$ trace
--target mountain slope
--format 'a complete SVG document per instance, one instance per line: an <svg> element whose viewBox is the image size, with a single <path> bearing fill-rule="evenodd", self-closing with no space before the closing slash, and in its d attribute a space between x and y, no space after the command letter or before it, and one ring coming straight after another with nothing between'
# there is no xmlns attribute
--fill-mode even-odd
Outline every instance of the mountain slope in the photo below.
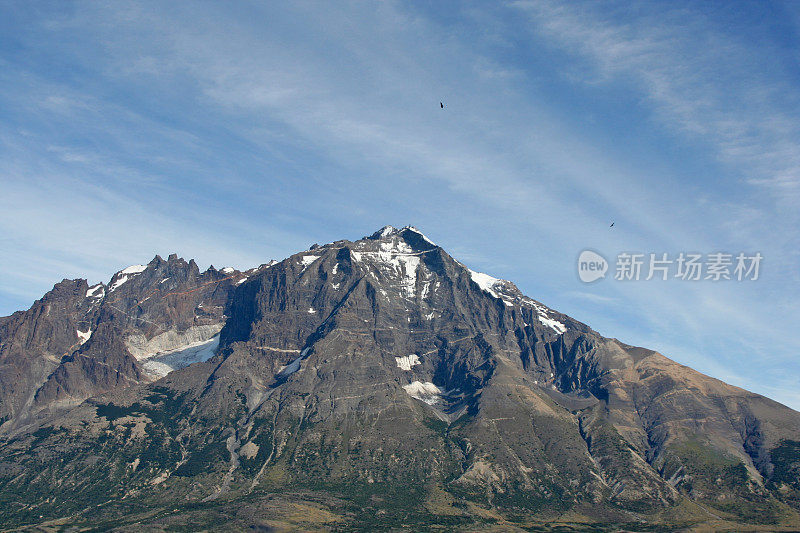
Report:
<svg viewBox="0 0 800 533"><path fill-rule="evenodd" d="M210 270L200 275L195 264L157 258L139 272L118 272L97 304L85 303L86 281L64 282L29 311L0 321L0 354L31 378L3 395L6 435L0 449L0 519L11 525L52 519L120 526L131 521L214 524L233 505L244 527L293 522L291 509L312 506L322 527L401 527L414 513L415 528L437 523L468 527L527 527L549 521L619 525L645 520L662 524L727 523L772 528L797 524L800 459L800 413L677 364L659 354L602 337L592 329L523 295L512 283L470 271L413 228L386 228L356 242L338 241L244 273ZM88 320L93 332L84 345L66 346L79 320ZM152 359L200 361L159 377ZM44 310L57 297L67 303L57 321ZM218 344L214 357L174 356ZM284 512L265 503L272 497L285 502ZM174 287L161 288L163 278L174 279Z"/></svg>

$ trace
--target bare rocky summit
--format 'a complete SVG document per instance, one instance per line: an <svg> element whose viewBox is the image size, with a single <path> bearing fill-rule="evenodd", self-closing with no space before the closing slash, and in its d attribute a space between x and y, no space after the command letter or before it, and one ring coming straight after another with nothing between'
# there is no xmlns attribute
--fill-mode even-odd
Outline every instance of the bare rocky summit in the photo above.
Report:
<svg viewBox="0 0 800 533"><path fill-rule="evenodd" d="M0 522L7 527L71 525L123 530L224 529L423 530L436 526L469 530L596 530L703 527L722 530L790 530L800 525L800 414L776 402L696 372L657 353L603 337L589 327L522 294L513 283L469 270L414 228L385 228L358 241L336 241L242 273L233 269L199 271L196 264L172 256L118 272L107 285L88 286L86 280L65 280L26 311L0 319Z"/></svg>

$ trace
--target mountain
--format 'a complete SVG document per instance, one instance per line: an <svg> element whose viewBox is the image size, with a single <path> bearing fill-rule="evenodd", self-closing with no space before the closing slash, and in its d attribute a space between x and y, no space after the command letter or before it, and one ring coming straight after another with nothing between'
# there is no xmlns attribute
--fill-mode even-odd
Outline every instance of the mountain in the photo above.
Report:
<svg viewBox="0 0 800 533"><path fill-rule="evenodd" d="M241 273L231 268L205 271L174 256L121 270L106 284L89 287L85 280L64 280L26 311L0 319L0 523L5 527L88 528L142 531L220 529L241 531L435 529L549 531L686 529L792 531L800 527L800 413L771 400L704 375L652 351L603 337L587 326L522 294L513 283L469 270L414 228L385 228L358 241L335 241Z"/></svg>

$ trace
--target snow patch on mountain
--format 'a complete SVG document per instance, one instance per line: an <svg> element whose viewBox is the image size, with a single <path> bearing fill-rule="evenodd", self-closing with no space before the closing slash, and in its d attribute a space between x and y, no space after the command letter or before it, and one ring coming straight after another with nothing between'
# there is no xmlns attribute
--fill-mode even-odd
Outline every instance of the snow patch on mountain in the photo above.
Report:
<svg viewBox="0 0 800 533"><path fill-rule="evenodd" d="M381 251L408 254L414 253L414 249L404 241L398 239L394 239L391 241L380 242Z"/></svg>
<svg viewBox="0 0 800 533"><path fill-rule="evenodd" d="M380 242L378 251L364 250L357 251L350 250L351 258L357 262L363 262L367 260L387 276L397 279L402 292L408 297L413 297L415 293L418 270L421 262L420 258L421 252L416 252L405 242L398 238L394 237L390 241Z"/></svg>
<svg viewBox="0 0 800 533"><path fill-rule="evenodd" d="M306 255L301 258L301 262L305 270L305 268L306 268L322 256L316 255Z"/></svg>
<svg viewBox="0 0 800 533"><path fill-rule="evenodd" d="M109 289L109 293L114 291L133 277L137 275L146 270L147 266L145 265L132 265L120 271L115 275L116 279L113 283Z"/></svg>
<svg viewBox="0 0 800 533"><path fill-rule="evenodd" d="M94 286L87 289L86 296L88 298L102 298L105 292L104 288L102 284L98 284Z"/></svg>
<svg viewBox="0 0 800 533"><path fill-rule="evenodd" d="M406 295L410 297L414 296L417 276L417 272L420 262L420 258L417 256L400 256L396 258L403 265L402 267L404 274L403 279L401 283Z"/></svg>
<svg viewBox="0 0 800 533"><path fill-rule="evenodd" d="M431 382L415 381L402 387L412 397L430 405L433 405L440 401L441 397L441 390L436 385Z"/></svg>
<svg viewBox="0 0 800 533"><path fill-rule="evenodd" d="M500 280L487 274L478 272L468 269L472 280L484 291L496 298L500 298L497 292L493 289L494 285L500 282Z"/></svg>
<svg viewBox="0 0 800 533"><path fill-rule="evenodd" d="M213 356L219 344L220 337L217 335L206 341L195 342L177 349L157 354L146 360L142 366L144 370L155 377L160 378L175 370L183 368L197 362L207 361Z"/></svg>
<svg viewBox="0 0 800 533"><path fill-rule="evenodd" d="M140 273L147 269L147 265L132 265L120 271L119 274L131 275Z"/></svg>
<svg viewBox="0 0 800 533"><path fill-rule="evenodd" d="M207 342L219 333L222 328L222 324L205 325L193 326L183 331L171 330L164 332L149 339L143 334L133 334L125 338L125 345L131 354L139 360L144 360L187 348L198 343Z"/></svg>
<svg viewBox="0 0 800 533"><path fill-rule="evenodd" d="M226 274L230 274L234 272L236 270L232 267L223 267L220 272Z"/></svg>
<svg viewBox="0 0 800 533"><path fill-rule="evenodd" d="M421 298L423 300L428 296L430 289L431 282L430 281L426 281L422 283Z"/></svg>
<svg viewBox="0 0 800 533"><path fill-rule="evenodd" d="M399 357L395 357L397 364L397 366L403 370L411 371L413 366L421 365L421 362L417 354L410 354L410 355Z"/></svg>
<svg viewBox="0 0 800 533"><path fill-rule="evenodd" d="M81 345L88 341L91 337L92 333L92 329L88 329L88 330L84 332L76 329L76 333L80 341Z"/></svg>
<svg viewBox="0 0 800 533"><path fill-rule="evenodd" d="M507 306L512 307L517 304L520 298L515 293L517 292L512 283L491 276L487 274L474 271L467 269L470 273L471 278L482 290L495 298L499 299Z"/></svg>
<svg viewBox="0 0 800 533"><path fill-rule="evenodd" d="M554 319L549 316L549 310L543 306L531 301L530 302L531 304L537 312L537 318L542 325L549 327L559 334L563 334L566 330L566 326L559 321Z"/></svg>
<svg viewBox="0 0 800 533"><path fill-rule="evenodd" d="M566 326L562 323L556 320L546 317L539 316L538 319L542 324L551 328L558 334L563 334L566 330Z"/></svg>

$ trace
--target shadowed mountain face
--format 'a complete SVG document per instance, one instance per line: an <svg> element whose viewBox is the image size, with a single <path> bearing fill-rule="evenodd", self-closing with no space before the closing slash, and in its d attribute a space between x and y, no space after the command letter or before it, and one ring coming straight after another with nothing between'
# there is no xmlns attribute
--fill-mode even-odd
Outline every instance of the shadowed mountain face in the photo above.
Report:
<svg viewBox="0 0 800 533"><path fill-rule="evenodd" d="M643 521L676 528L700 523L719 529L797 527L800 504L800 412L696 372L659 354L603 337L588 327L523 295L512 283L471 271L412 228L386 228L360 241L337 241L243 273L231 269L198 271L196 265L173 257L120 271L107 286L88 287L84 280L63 281L29 310L0 320L0 414L3 418L0 469L0 522L11 526L49 521L124 529L134 522L151 528L190 527L341 529L424 528L434 524L470 529L549 528L548 523L578 530L641 526Z"/></svg>
<svg viewBox="0 0 800 533"><path fill-rule="evenodd" d="M201 274L193 261L187 263L173 255L166 261L157 256L147 265L132 266L114 275L108 285L100 284L90 287L85 280L64 280L28 310L0 319L0 417L3 421L0 431L6 433L35 420L43 411L77 405L88 397L111 390L148 382L160 376L157 369L148 369L147 360L172 348L182 347L191 342L206 341L218 333L224 323L224 311L237 280L246 276L229 268L223 272L211 269Z"/></svg>

